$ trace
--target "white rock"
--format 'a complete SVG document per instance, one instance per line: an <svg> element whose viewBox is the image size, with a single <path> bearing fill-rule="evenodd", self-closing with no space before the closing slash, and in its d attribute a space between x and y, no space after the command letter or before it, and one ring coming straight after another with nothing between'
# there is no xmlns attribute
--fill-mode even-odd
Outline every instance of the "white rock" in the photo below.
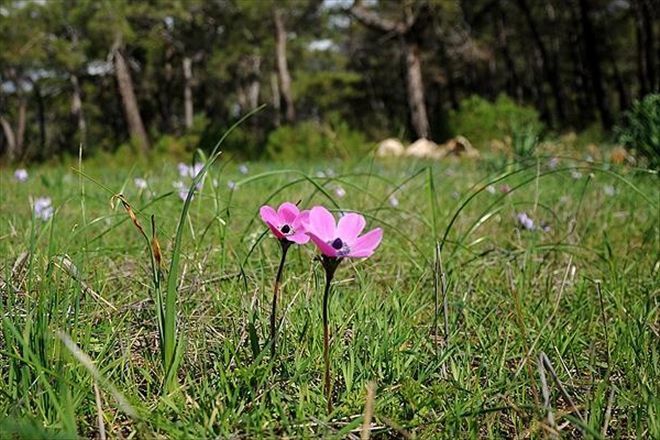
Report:
<svg viewBox="0 0 660 440"><path fill-rule="evenodd" d="M405 151L404 145L396 138L389 138L384 140L379 143L377 149L376 154L378 157L399 156L403 155Z"/></svg>
<svg viewBox="0 0 660 440"><path fill-rule="evenodd" d="M464 156L470 158L475 158L479 157L479 152L471 144L468 139L462 136L457 136L441 146L447 151L447 154L453 154L459 156Z"/></svg>
<svg viewBox="0 0 660 440"><path fill-rule="evenodd" d="M405 155L418 158L437 159L442 158L445 154L443 150L434 142L424 138L421 138L416 141L407 147L405 151Z"/></svg>

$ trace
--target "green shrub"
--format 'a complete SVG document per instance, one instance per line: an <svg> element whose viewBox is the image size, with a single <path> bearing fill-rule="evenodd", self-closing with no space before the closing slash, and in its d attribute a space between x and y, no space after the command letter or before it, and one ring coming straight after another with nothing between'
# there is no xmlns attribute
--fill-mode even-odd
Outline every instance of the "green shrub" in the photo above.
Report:
<svg viewBox="0 0 660 440"><path fill-rule="evenodd" d="M189 157L190 153L198 149L202 136L208 124L208 119L203 113L198 113L194 115L192 127L180 136L175 136L166 134L157 139L154 145L154 150L159 153L164 153L181 160L185 158Z"/></svg>
<svg viewBox="0 0 660 440"><path fill-rule="evenodd" d="M451 130L457 135L462 135L466 137L478 148L488 147L490 141L494 139L500 140L513 135L515 130L525 129L538 134L544 129L538 113L534 108L517 104L507 96L501 93L494 103L475 95L461 101L459 110L450 112L449 121Z"/></svg>
<svg viewBox="0 0 660 440"><path fill-rule="evenodd" d="M539 144L539 133L531 124L526 126L512 127L511 137L512 141L511 144L515 159L526 159L534 156Z"/></svg>
<svg viewBox="0 0 660 440"><path fill-rule="evenodd" d="M264 141L265 135L261 129L255 128L254 120L250 119L233 129L224 140L221 148L223 152L235 157L243 159L254 159L259 157L263 151ZM211 124L204 133L199 143L199 148L209 153L231 126L231 123L224 124Z"/></svg>
<svg viewBox="0 0 660 440"><path fill-rule="evenodd" d="M336 121L325 123L309 121L302 122L292 126L282 126L270 133L267 141L266 152L271 159L281 160L331 158L352 158L359 157L367 153L370 147L363 134L351 129L345 121Z"/></svg>
<svg viewBox="0 0 660 440"><path fill-rule="evenodd" d="M575 150L581 152L590 144L594 144L599 145L609 143L612 141L611 136L603 127L599 122L594 122L576 134L576 136L573 142L573 146Z"/></svg>
<svg viewBox="0 0 660 440"><path fill-rule="evenodd" d="M634 103L630 111L626 112L622 124L616 130L619 142L627 147L646 160L649 166L656 169L660 168L660 94L651 94Z"/></svg>

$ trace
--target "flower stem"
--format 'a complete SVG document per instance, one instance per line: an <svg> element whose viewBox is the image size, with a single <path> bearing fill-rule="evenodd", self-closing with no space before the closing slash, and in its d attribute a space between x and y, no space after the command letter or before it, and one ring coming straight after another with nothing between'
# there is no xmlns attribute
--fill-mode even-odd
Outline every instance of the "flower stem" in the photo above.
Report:
<svg viewBox="0 0 660 440"><path fill-rule="evenodd" d="M276 313L279 291L283 269L288 249L290 245L290 242L286 240L281 240L282 253L275 281L274 287L270 325L271 354L271 358L275 355L277 334Z"/></svg>
<svg viewBox="0 0 660 440"><path fill-rule="evenodd" d="M322 256L321 261L326 273L326 282L323 300L323 318L324 340L324 354L323 352L325 370L324 379L324 391L326 396L328 413L331 413L333 409L331 393L330 354L329 356L330 342L328 315L328 305L331 288L331 284L336 270L342 259L333 257Z"/></svg>
<svg viewBox="0 0 660 440"><path fill-rule="evenodd" d="M331 413L333 408L331 394L331 381L330 372L329 345L330 344L329 337L328 312L328 302L333 274L326 270L326 282L323 300L323 310L324 350L323 356L324 358L325 373L324 378L324 391L326 396L328 413Z"/></svg>

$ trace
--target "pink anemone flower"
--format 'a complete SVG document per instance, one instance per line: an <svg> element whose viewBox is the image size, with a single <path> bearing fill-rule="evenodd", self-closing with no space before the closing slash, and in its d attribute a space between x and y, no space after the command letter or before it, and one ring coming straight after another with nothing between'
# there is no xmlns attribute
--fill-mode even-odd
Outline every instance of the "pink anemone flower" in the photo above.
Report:
<svg viewBox="0 0 660 440"><path fill-rule="evenodd" d="M301 212L295 204L289 202L285 202L276 210L270 206L265 205L260 208L260 217L267 225L276 237L280 240L284 240L302 245L309 241L309 236L307 235L303 224L307 217L308 211Z"/></svg>
<svg viewBox="0 0 660 440"><path fill-rule="evenodd" d="M381 228L374 229L360 236L366 225L365 217L356 213L348 213L342 216L336 224L334 216L325 207L317 206L310 210L305 228L311 239L325 257L338 258L348 257L355 258L366 258L371 256L382 240L383 232Z"/></svg>

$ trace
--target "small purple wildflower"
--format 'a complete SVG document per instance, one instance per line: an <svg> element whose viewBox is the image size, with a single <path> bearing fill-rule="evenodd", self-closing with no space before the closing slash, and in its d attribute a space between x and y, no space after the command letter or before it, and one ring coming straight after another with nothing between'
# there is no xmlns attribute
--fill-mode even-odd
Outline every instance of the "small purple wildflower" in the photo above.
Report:
<svg viewBox="0 0 660 440"><path fill-rule="evenodd" d="M147 181L143 178L138 177L134 179L134 183L137 189L138 188L139 190L143 190L147 189L148 185Z"/></svg>
<svg viewBox="0 0 660 440"><path fill-rule="evenodd" d="M246 164L241 164L240 166L239 164L238 170L241 174L246 175L248 174L249 170Z"/></svg>
<svg viewBox="0 0 660 440"><path fill-rule="evenodd" d="M346 191L341 186L337 186L334 191L336 196L340 198L342 198L346 195Z"/></svg>
<svg viewBox="0 0 660 440"><path fill-rule="evenodd" d="M398 207L399 205L399 201L397 197L393 195L391 195L388 200L391 207Z"/></svg>
<svg viewBox="0 0 660 440"><path fill-rule="evenodd" d="M556 157L552 157L548 162L548 167L549 169L554 170L558 167L560 161L558 160L560 159Z"/></svg>
<svg viewBox="0 0 660 440"><path fill-rule="evenodd" d="M524 212L522 212L517 214L517 219L519 224L525 229L530 230L530 231L535 229L534 221Z"/></svg>
<svg viewBox="0 0 660 440"><path fill-rule="evenodd" d="M185 201L188 195L188 187L181 181L177 181L173 182L173 187L177 190L179 198L184 201Z"/></svg>
<svg viewBox="0 0 660 440"><path fill-rule="evenodd" d="M44 221L48 221L54 214L54 210L51 199L48 197L40 197L35 199L33 203L33 210L35 218L37 218Z"/></svg>
<svg viewBox="0 0 660 440"><path fill-rule="evenodd" d="M180 176L183 177L188 177L189 175L189 166L181 162L177 164L178 171Z"/></svg>
<svg viewBox="0 0 660 440"><path fill-rule="evenodd" d="M28 173L26 169L16 169L14 173L14 179L17 181L22 183L27 181L28 179Z"/></svg>

